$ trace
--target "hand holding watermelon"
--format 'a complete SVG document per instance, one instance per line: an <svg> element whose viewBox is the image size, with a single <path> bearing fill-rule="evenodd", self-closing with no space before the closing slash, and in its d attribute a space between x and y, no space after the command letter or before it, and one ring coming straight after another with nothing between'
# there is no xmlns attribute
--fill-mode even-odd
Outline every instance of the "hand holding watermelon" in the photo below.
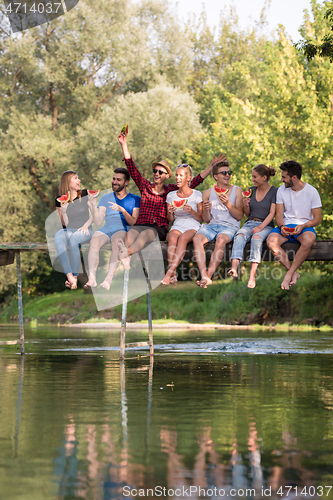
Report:
<svg viewBox="0 0 333 500"><path fill-rule="evenodd" d="M121 135L125 136L125 138L128 134L128 124L124 125L121 131Z"/></svg>
<svg viewBox="0 0 333 500"><path fill-rule="evenodd" d="M300 233L301 232L301 228L299 226L293 227L282 226L281 229L281 233L283 236L296 235Z"/></svg>

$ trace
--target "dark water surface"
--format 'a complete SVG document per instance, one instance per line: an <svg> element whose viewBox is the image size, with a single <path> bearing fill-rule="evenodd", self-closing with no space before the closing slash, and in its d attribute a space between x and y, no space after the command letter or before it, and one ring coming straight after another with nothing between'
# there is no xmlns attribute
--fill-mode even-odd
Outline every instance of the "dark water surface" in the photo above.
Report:
<svg viewBox="0 0 333 500"><path fill-rule="evenodd" d="M175 332L154 331L155 355L151 361L146 350L127 350L124 363L119 362L119 332L39 327L26 330L26 356L21 358L16 348L0 348L0 499L10 500L156 498L333 498L333 333L308 332L198 331ZM0 339L17 338L18 327L0 326ZM148 333L128 332L127 341L146 339Z"/></svg>

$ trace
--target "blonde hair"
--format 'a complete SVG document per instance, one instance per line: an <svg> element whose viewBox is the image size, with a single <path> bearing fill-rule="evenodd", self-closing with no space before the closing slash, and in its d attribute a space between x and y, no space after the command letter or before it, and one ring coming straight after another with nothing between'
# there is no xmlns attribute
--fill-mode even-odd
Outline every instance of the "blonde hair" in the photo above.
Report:
<svg viewBox="0 0 333 500"><path fill-rule="evenodd" d="M192 179L193 175L193 170L191 166L187 164L182 164L178 165L175 172L179 169L183 169L190 175L190 179Z"/></svg>
<svg viewBox="0 0 333 500"><path fill-rule="evenodd" d="M59 188L59 195L61 196L65 194L69 191L70 191L70 182L73 176L78 174L76 173L78 172L69 170L63 173L61 177ZM81 190L77 190L77 195L80 199L81 195Z"/></svg>

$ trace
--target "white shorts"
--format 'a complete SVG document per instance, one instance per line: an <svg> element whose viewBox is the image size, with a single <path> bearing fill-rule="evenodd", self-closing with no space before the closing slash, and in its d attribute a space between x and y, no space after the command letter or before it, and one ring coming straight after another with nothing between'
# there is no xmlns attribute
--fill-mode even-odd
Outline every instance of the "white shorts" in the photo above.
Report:
<svg viewBox="0 0 333 500"><path fill-rule="evenodd" d="M182 233L187 232L185 231L192 230L197 231L200 227L201 226L200 222L191 217L192 218L181 218L175 221L170 230L176 230Z"/></svg>

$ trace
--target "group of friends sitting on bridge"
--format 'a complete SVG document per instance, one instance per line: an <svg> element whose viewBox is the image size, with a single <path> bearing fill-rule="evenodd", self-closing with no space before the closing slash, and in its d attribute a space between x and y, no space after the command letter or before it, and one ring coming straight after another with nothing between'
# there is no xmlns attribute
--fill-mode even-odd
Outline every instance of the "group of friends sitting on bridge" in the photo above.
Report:
<svg viewBox="0 0 333 500"><path fill-rule="evenodd" d="M76 290L80 263L80 245L90 241L88 257L89 277L85 287L97 287L96 274L99 262L99 250L109 242L112 248L108 273L100 286L108 290L120 261L129 270L131 256L156 239L168 242L168 254L169 268L161 283L165 285L177 283L177 267L183 259L188 243L193 241L194 253L200 273L197 285L204 289L210 285L215 272L223 259L225 245L233 240L231 267L227 276L237 278L239 265L242 260L245 244L251 239L250 254L251 269L247 287L254 288L257 267L261 260L262 246L265 239L273 255L287 270L280 288L288 290L300 277L298 269L308 256L316 237L315 227L321 223L321 201L317 189L301 180L302 166L296 161L286 161L280 164L282 185L278 188L268 183L277 170L260 163L252 169L251 197L243 196L241 188L230 183L232 172L225 155L214 156L210 165L195 177L189 164L178 164L175 173L176 184L165 184L172 175L171 165L165 160L152 163L153 183L143 177L134 163L127 146L127 132L122 132L118 138L127 168L115 168L112 182L112 193L104 194L97 205L96 199L85 189L81 190L78 174L74 171L63 172L60 185L60 196L70 192L70 199L75 203L63 203L56 200L56 205L63 228L55 236L55 243L60 262L67 277L66 286ZM282 246L287 241L298 242L300 245L291 263ZM202 193L195 188L211 173L215 181L215 188L209 188ZM204 245L210 240L216 243L207 269ZM126 191L131 176L140 191L141 197ZM105 221L104 225L93 233L92 224L101 225ZM244 214L247 218L245 223L239 227Z"/></svg>

